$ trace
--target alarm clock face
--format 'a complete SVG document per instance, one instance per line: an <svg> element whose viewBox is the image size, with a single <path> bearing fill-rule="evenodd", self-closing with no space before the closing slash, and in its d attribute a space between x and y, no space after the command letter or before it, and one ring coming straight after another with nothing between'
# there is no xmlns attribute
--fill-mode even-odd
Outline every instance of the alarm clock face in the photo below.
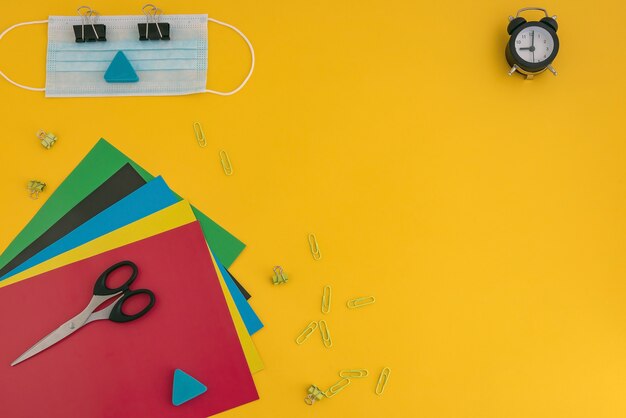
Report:
<svg viewBox="0 0 626 418"><path fill-rule="evenodd" d="M555 42L553 37L544 27L532 25L534 26L527 26L520 31L515 38L515 49L519 57L523 60L529 63L541 63L549 59L553 53L555 48Z"/></svg>

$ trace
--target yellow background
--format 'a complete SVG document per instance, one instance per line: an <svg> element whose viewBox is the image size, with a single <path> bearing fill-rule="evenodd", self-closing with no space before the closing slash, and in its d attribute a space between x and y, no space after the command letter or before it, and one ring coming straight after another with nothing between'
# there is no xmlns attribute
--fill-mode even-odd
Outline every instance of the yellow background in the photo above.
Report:
<svg viewBox="0 0 626 418"><path fill-rule="evenodd" d="M252 304L267 326L253 337L267 365L255 378L262 400L223 414L227 417L472 417L489 418L622 417L626 415L626 216L626 174L624 49L626 5L621 1L546 1L540 4L559 17L561 50L554 64L560 75L542 74L533 81L507 76L505 53L507 16L528 4L516 1L241 1L176 1L157 2L166 13L205 13L238 26L249 36L257 51L257 69L248 86L233 98L202 95L162 98L45 99L43 94L20 90L0 79L0 196L0 244L7 245L99 137L106 138L203 210L249 245L232 269L253 295ZM17 29L0 41L0 68L20 83L42 86L45 79L46 26ZM209 26L209 87L226 90L238 85L250 60L244 43L228 29ZM2 4L0 27L53 15L73 15L78 3L34 0ZM370 377L354 383L334 398L307 408L302 399L311 382L325 388L336 381L339 368L369 368ZM320 296L324 284L333 285L333 311L326 317L335 345L327 351L316 333L303 347L293 341L308 321L321 319ZM102 14L138 14L144 1L90 2ZM29 179L45 180L49 187L38 201L29 200L24 186ZM51 151L44 150L33 135L39 129L51 130L60 140ZM345 309L347 298L375 294L377 304L358 310ZM393 370L384 396L373 394L376 377L384 365ZM277 288L270 283L271 267L282 264L291 282ZM324 258L313 262L306 239L308 232L316 232ZM191 128L194 121L203 123L209 146L198 148ZM219 163L218 150L229 151L235 175L226 177Z"/></svg>

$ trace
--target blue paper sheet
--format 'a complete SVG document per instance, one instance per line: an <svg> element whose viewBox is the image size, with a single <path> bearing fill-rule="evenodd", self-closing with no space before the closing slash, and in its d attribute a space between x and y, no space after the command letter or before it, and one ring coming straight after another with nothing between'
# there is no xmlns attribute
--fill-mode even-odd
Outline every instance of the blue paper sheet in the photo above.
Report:
<svg viewBox="0 0 626 418"><path fill-rule="evenodd" d="M161 177L157 177L97 215L54 243L44 249L12 270L0 279L3 280L95 239L139 220L180 201L169 188ZM218 260L219 267L222 271L226 285L233 298L248 331L251 335L263 326L259 319L239 289L225 269Z"/></svg>
<svg viewBox="0 0 626 418"><path fill-rule="evenodd" d="M224 266L220 262L216 257L216 262L219 268L231 295L232 295L235 303L250 335L252 335L258 331L264 326L242 293L241 293Z"/></svg>

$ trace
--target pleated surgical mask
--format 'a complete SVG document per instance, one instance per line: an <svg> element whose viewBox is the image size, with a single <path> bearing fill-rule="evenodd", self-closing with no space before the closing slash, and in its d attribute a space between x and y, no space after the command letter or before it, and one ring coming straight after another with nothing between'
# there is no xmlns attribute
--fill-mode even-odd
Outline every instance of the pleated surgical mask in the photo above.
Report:
<svg viewBox="0 0 626 418"><path fill-rule="evenodd" d="M236 93L246 84L253 72L255 60L253 47L244 34L235 27L208 17L204 14L164 15L161 21L169 23L169 40L140 40L141 32L137 24L146 24L146 16L98 16L95 23L106 26L106 42L78 42L73 26L78 25L82 28L82 34L91 33L91 23L85 24L85 18L80 16L50 16L48 20L20 23L12 26L0 34L0 40L8 32L19 26L48 23L48 38L45 88L30 87L17 83L0 71L0 75L15 86L34 91L45 91L46 97L150 96L183 95L197 93L209 93L221 95L230 95ZM227 27L238 33L250 48L251 60L249 72L241 84L232 91L223 92L207 89L207 52L208 48L207 27L209 21Z"/></svg>

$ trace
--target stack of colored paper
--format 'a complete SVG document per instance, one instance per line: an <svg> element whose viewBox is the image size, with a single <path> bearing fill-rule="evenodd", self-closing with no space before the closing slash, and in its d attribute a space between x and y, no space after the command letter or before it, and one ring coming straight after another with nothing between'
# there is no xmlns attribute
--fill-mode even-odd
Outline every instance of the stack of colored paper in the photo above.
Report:
<svg viewBox="0 0 626 418"><path fill-rule="evenodd" d="M100 140L53 194L0 257L0 416L16 418L44 415L48 417L207 417L258 399L252 375L264 367L251 338L263 325L248 302L250 295L227 271L245 245L197 209L171 191L161 177L154 177L104 140ZM11 363L33 344L84 308L92 296L95 281L106 268L122 260L131 260L138 266L139 274L134 285L152 290L157 298L154 308L140 319L124 324L105 321L90 324L56 345L13 367ZM207 387L206 392L177 406L172 401L172 380L176 369L181 369Z"/></svg>

